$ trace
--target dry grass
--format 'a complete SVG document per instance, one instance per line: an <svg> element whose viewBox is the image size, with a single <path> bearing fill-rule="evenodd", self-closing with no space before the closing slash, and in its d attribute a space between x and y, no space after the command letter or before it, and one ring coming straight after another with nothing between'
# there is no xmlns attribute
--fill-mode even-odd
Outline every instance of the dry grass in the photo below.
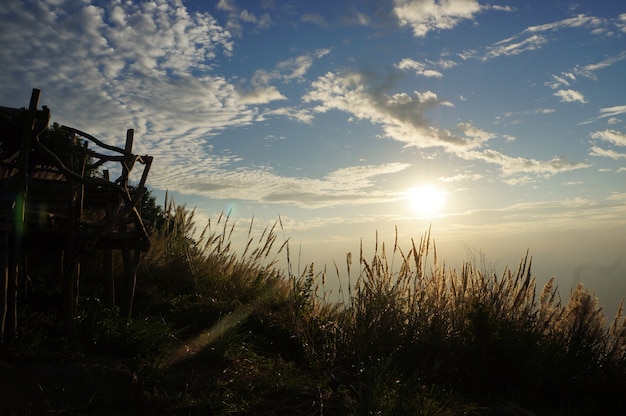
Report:
<svg viewBox="0 0 626 416"><path fill-rule="evenodd" d="M333 266L338 279L349 284L339 290L346 298L338 304L327 300L328 271L309 265L296 276L288 239L276 236L285 232L280 218L255 236L254 218L247 227L246 244L238 255L232 248L235 225L226 214L196 230L194 211L167 201L162 224L152 232L152 250L143 261L138 278L138 316L132 321L118 320L114 312L97 309L83 311L84 340L142 359L141 381L145 399L155 410L189 414L276 414L423 415L499 414L501 409L512 409L508 414L567 414L605 414L616 409L626 411L620 395L626 386L626 322L622 304L612 322L607 322L594 294L579 285L564 303L552 278L539 290L531 270L532 258L526 253L515 268L496 272L472 257L457 270L441 261L429 232L403 250L396 238L390 250L376 239L373 258L346 254L345 269ZM279 256L286 257L287 270L278 269Z"/></svg>

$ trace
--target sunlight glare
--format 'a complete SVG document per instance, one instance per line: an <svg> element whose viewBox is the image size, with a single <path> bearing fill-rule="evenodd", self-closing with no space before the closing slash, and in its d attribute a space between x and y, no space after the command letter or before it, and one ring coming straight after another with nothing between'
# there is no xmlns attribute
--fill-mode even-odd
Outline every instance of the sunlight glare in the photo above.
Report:
<svg viewBox="0 0 626 416"><path fill-rule="evenodd" d="M440 214L445 205L447 194L445 190L432 185L423 185L421 186L411 188L406 191L406 198L414 212L421 215L428 216L436 216Z"/></svg>

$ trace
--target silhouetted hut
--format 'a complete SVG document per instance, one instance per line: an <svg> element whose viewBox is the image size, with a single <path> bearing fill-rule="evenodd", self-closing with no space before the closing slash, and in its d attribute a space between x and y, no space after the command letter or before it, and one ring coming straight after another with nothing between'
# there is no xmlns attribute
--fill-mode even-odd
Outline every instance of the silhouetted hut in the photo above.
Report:
<svg viewBox="0 0 626 416"><path fill-rule="evenodd" d="M40 91L33 89L29 107L19 109L0 106L0 304L0 335L4 341L10 340L15 336L17 325L17 291L19 278L26 275L26 254L33 250L59 253L58 274L61 278L63 295L62 308L67 328L71 332L76 308L81 254L87 251L101 250L104 270L104 300L110 306L116 305L112 265L113 250L121 250L126 282L121 306L124 314L130 316L134 294L136 275L141 252L149 250L150 242L139 211L142 199L146 191L145 184L152 161L152 156L140 156L132 154L133 130L127 130L125 148L107 145L94 137L71 127L61 126L53 133L49 130L50 112L46 106L38 110ZM138 185L130 186L129 177L136 166L142 168ZM120 176L113 180L109 178L111 171ZM94 149L88 148L90 143L95 145Z"/></svg>

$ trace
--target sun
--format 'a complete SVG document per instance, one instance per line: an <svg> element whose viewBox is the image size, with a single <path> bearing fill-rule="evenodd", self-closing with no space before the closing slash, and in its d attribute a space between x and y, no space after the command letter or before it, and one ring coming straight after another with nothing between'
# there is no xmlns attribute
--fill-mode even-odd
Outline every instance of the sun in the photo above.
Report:
<svg viewBox="0 0 626 416"><path fill-rule="evenodd" d="M406 194L406 198L412 209L417 214L425 216L436 216L440 214L445 205L447 196L448 195L446 191L433 185L423 185L407 189Z"/></svg>

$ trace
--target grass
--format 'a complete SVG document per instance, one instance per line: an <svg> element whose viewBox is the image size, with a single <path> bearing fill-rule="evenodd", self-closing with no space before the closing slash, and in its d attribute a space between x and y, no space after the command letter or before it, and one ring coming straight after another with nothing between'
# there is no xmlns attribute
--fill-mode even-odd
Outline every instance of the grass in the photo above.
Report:
<svg viewBox="0 0 626 416"><path fill-rule="evenodd" d="M441 261L429 232L403 250L396 240L391 250L376 240L372 259L347 253L345 271L335 265L336 278L350 283L342 291L345 301L335 304L325 298L328 273L309 264L301 275L294 275L288 239L279 243L277 233L283 229L280 219L255 237L253 221L249 224L245 248L238 255L231 247L235 226L226 214L196 233L193 210L166 201L165 222L152 232L153 249L145 257L139 270L135 316L124 320L115 309L105 309L98 300L98 288L81 298L76 340L60 340L53 324L27 325L13 352L58 349L85 356L105 356L129 367L134 403L143 411L165 414L354 415L621 414L626 408L620 396L626 387L626 323L621 306L613 320L608 323L595 295L580 285L563 301L552 278L542 289L537 287L531 269L532 258L526 252L517 267L497 273L471 258L455 271ZM97 408L77 404L72 410L78 414L125 410L118 408L108 409L101 399ZM23 305L20 313L30 315L30 323L44 318L34 305ZM276 263L283 255L290 267L281 271ZM53 415L56 409L44 408L40 411ZM126 409L131 415L137 408Z"/></svg>

